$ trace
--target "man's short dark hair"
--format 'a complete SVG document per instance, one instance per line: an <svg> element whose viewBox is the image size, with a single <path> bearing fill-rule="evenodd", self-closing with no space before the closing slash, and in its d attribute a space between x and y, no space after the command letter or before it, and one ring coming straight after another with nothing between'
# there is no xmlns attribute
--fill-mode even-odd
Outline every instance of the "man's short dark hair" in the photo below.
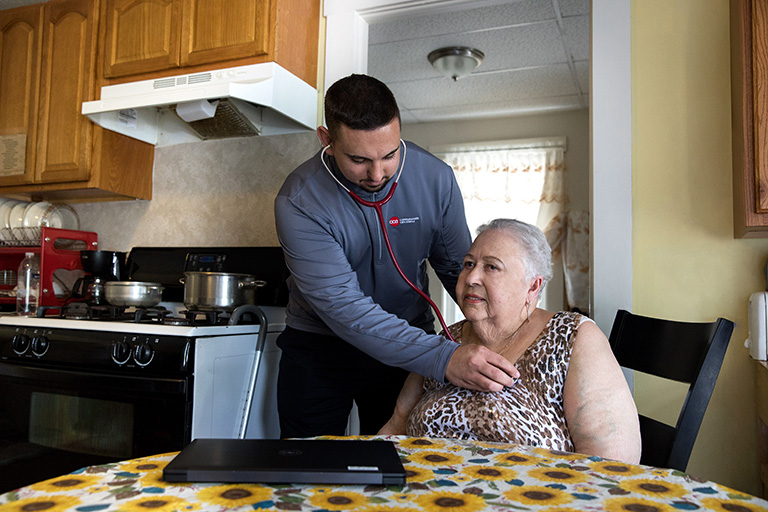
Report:
<svg viewBox="0 0 768 512"><path fill-rule="evenodd" d="M341 124L355 130L373 130L386 125L396 119L400 122L400 114L395 97L384 83L368 75L354 74L336 81L327 91L324 104L327 127L332 136L336 136Z"/></svg>

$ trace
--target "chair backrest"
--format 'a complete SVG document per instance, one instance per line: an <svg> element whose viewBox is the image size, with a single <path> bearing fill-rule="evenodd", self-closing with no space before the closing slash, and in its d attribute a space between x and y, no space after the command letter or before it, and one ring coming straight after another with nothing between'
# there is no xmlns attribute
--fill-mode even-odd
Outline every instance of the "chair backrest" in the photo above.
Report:
<svg viewBox="0 0 768 512"><path fill-rule="evenodd" d="M722 318L710 323L681 322L640 316L624 310L618 310L609 338L614 355L622 367L689 384L688 392L675 426L670 426L640 414L640 424L642 443L641 464L671 468L685 471L693 446L717 379L734 326L733 322Z"/></svg>

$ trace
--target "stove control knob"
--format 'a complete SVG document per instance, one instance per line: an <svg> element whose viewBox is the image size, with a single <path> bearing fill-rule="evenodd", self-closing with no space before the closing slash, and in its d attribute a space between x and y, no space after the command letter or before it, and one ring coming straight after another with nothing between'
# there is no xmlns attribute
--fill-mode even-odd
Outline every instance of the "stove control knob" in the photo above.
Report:
<svg viewBox="0 0 768 512"><path fill-rule="evenodd" d="M131 356L131 348L129 344L125 341L114 341L112 347L112 358L116 363L121 365L127 363Z"/></svg>
<svg viewBox="0 0 768 512"><path fill-rule="evenodd" d="M145 366L150 363L154 356L154 350L149 344L145 343L140 344L135 346L133 354L135 362L140 366Z"/></svg>
<svg viewBox="0 0 768 512"><path fill-rule="evenodd" d="M44 355L50 347L50 343L47 337L43 336L37 336L32 339L31 344L31 349L33 354L39 357Z"/></svg>
<svg viewBox="0 0 768 512"><path fill-rule="evenodd" d="M12 337L11 344L13 350L16 354L21 355L25 353L28 349L30 345L30 339L28 335L22 334L18 334Z"/></svg>

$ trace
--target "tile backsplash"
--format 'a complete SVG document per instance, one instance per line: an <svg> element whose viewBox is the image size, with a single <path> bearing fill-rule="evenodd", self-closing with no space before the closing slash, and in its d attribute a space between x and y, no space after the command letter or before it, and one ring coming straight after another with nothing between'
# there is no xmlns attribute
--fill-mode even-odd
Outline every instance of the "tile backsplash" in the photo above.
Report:
<svg viewBox="0 0 768 512"><path fill-rule="evenodd" d="M99 237L99 248L104 250L127 251L136 246L257 246L278 245L274 224L273 201L285 178L295 168L322 148L314 131L300 134L207 141L157 148L155 152L152 201L85 203L73 205L79 215L82 230L95 231Z"/></svg>

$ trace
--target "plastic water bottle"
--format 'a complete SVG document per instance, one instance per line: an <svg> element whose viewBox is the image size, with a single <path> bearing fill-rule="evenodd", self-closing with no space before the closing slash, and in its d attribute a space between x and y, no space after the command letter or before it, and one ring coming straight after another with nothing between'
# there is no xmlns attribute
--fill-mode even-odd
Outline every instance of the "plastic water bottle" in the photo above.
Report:
<svg viewBox="0 0 768 512"><path fill-rule="evenodd" d="M17 315L26 316L35 316L37 311L40 283L40 269L39 258L34 252L27 252L18 269L17 292Z"/></svg>

